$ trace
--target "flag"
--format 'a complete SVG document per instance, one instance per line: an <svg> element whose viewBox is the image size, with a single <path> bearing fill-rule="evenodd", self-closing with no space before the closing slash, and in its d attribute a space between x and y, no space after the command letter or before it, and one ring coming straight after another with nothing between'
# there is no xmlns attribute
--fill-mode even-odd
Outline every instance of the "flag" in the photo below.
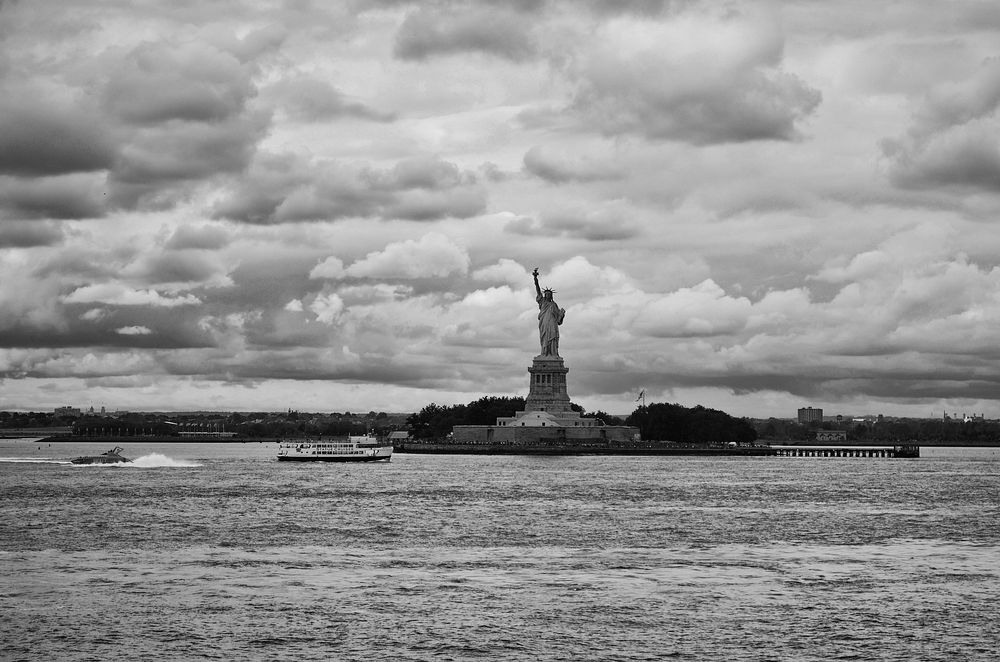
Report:
<svg viewBox="0 0 1000 662"><path fill-rule="evenodd" d="M636 402L640 401L644 396L645 392L644 390L645 389L641 390L636 400Z"/></svg>

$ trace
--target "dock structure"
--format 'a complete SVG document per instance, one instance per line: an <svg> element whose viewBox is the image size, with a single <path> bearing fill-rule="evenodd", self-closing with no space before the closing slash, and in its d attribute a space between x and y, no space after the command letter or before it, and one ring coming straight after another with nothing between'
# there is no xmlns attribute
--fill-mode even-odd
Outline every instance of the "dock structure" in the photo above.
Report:
<svg viewBox="0 0 1000 662"><path fill-rule="evenodd" d="M889 447L866 447L862 446L848 447L825 447L797 446L771 447L774 455L785 457L839 457L886 458L918 458L921 452L918 445L904 445Z"/></svg>

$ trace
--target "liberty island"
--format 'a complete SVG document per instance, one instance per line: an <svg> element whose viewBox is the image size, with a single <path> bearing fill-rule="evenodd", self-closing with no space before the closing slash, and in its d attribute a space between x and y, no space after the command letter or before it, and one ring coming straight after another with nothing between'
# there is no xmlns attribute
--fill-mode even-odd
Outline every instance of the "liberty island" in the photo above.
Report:
<svg viewBox="0 0 1000 662"><path fill-rule="evenodd" d="M505 447L511 450L548 450L552 452L568 452L589 450L640 442L639 428L625 425L605 425L600 419L584 417L572 407L567 386L568 369L559 353L560 328L567 313L555 303L553 290L540 288L537 267L533 272L536 300L539 308L538 321L540 353L533 357L532 365L528 368L529 390L524 409L509 417L499 417L494 425L454 425L451 443Z"/></svg>

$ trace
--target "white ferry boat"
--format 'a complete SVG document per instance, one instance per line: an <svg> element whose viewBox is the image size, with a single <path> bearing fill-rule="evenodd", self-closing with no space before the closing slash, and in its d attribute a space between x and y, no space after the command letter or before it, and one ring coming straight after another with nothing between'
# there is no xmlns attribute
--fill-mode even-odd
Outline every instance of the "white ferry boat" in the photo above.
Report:
<svg viewBox="0 0 1000 662"><path fill-rule="evenodd" d="M387 440L380 440L371 435L353 435L346 439L291 439L279 441L277 460L282 461L354 462L390 460L393 450L391 442Z"/></svg>

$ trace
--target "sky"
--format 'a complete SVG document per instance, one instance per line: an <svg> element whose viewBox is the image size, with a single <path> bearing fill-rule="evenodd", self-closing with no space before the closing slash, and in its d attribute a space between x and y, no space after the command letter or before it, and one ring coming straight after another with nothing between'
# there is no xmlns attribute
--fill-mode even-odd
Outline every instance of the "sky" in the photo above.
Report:
<svg viewBox="0 0 1000 662"><path fill-rule="evenodd" d="M794 417L799 406L822 407L826 413L927 417L967 413L1000 419L1000 113L1000 5L993 0L743 2L568 0L397 0L198 2L67 0L58 3L0 0L0 410L42 411L62 406L115 410L403 411L527 393L531 358L540 352L532 269L566 312L560 339L571 399L589 411L630 414L638 399L720 409L736 416Z"/></svg>

